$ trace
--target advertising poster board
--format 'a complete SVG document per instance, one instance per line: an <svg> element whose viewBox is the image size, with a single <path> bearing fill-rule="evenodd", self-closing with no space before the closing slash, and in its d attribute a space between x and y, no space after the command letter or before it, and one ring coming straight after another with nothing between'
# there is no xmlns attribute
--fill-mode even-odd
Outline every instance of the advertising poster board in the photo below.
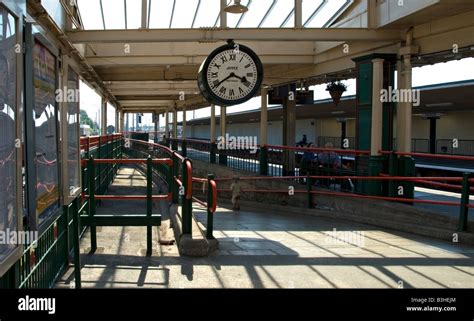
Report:
<svg viewBox="0 0 474 321"><path fill-rule="evenodd" d="M22 254L22 241L20 237L22 233L21 187L20 180L20 159L21 142L18 138L18 98L19 94L17 68L21 61L15 51L15 45L18 40L18 19L14 16L0 3L0 58L0 183L0 277L6 272Z"/></svg>
<svg viewBox="0 0 474 321"><path fill-rule="evenodd" d="M36 204L37 226L39 226L56 212L59 207L59 177L58 154L58 122L56 101L55 97L56 81L56 57L44 46L40 43L36 41L34 45L33 54L34 84L34 112L35 134L35 147L36 153L35 157L36 175Z"/></svg>

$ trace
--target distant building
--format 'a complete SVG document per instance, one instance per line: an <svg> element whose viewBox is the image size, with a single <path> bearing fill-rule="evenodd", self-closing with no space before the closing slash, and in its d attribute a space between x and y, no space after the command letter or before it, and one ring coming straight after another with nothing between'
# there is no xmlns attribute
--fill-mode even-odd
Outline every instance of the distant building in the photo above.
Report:
<svg viewBox="0 0 474 321"><path fill-rule="evenodd" d="M92 134L92 130L90 126L86 124L80 124L80 135L83 136L90 136Z"/></svg>

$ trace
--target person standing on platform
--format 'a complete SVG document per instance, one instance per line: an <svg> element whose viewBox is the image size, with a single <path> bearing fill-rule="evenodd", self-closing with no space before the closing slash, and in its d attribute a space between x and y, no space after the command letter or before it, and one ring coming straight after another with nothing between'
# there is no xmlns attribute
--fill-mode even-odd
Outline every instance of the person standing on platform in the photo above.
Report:
<svg viewBox="0 0 474 321"><path fill-rule="evenodd" d="M240 198L242 189L241 187L240 180L238 176L234 176L233 181L233 182L230 187L232 195L232 198L233 210L235 210L239 211L240 209Z"/></svg>
<svg viewBox="0 0 474 321"><path fill-rule="evenodd" d="M300 147L305 147L307 144L307 136L308 135L304 134L301 141L297 142L297 144L296 145Z"/></svg>

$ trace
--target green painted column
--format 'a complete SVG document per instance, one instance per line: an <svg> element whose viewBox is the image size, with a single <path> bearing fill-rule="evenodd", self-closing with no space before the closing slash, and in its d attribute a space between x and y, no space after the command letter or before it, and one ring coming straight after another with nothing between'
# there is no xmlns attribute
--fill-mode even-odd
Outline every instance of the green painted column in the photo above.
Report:
<svg viewBox="0 0 474 321"><path fill-rule="evenodd" d="M412 152L411 142L412 140L412 102L406 101L401 101L397 103L396 115L397 115L397 151L407 153ZM398 75L398 89L412 90L412 70L411 55L405 55L400 57L397 67ZM401 156L396 159L397 164L395 164L398 176L415 176L416 174L414 159L410 156ZM406 198L414 198L414 182L404 182L396 181L394 196Z"/></svg>
<svg viewBox="0 0 474 321"><path fill-rule="evenodd" d="M169 111L170 110L166 109L165 114L165 139L168 140L166 139L170 138L169 127Z"/></svg>
<svg viewBox="0 0 474 321"><path fill-rule="evenodd" d="M215 164L216 162L216 156L217 146L215 140L216 142L216 129L215 110L215 106L213 103L211 106L210 131L210 144L211 142L210 149L210 163Z"/></svg>
<svg viewBox="0 0 474 321"><path fill-rule="evenodd" d="M295 98L296 96L296 92L289 91L289 94L287 98L283 99L283 146L295 146L296 138L296 102ZM295 173L296 162L295 157L295 151L285 150L283 153L283 176L290 175L294 175Z"/></svg>
<svg viewBox="0 0 474 321"><path fill-rule="evenodd" d="M356 129L356 148L360 150L366 150L371 152L370 156L357 156L355 165L356 171L361 175L378 176L388 164L386 164L386 158L380 155L379 149L390 151L393 149L393 123L394 103L389 101L382 101L382 95L381 90L386 90L389 92L395 88L394 83L397 56L393 54L372 54L353 59L356 64L357 74L357 79L356 108L357 112ZM360 193L364 193L372 195L383 195L388 193L388 188L384 188L383 183L374 181L365 181L359 180L356 185L356 191Z"/></svg>
<svg viewBox="0 0 474 321"><path fill-rule="evenodd" d="M227 123L226 116L226 108L225 106L221 106L220 113L220 135L223 140L224 138L224 143L221 142L221 143L218 149L219 155L219 164L227 166L227 157L226 152L227 146L225 140L226 135L227 131L226 125Z"/></svg>
<svg viewBox="0 0 474 321"><path fill-rule="evenodd" d="M259 157L259 171L260 175L268 175L268 159L267 148L266 146L268 142L268 93L267 88L261 88L261 96L260 129L260 140Z"/></svg>

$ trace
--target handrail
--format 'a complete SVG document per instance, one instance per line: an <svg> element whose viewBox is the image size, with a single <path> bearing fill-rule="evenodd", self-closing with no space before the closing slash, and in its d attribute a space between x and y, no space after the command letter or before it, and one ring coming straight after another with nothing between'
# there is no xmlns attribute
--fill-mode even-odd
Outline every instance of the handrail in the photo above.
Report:
<svg viewBox="0 0 474 321"><path fill-rule="evenodd" d="M160 133L164 134L166 132L164 131L123 131L120 133L125 134L131 134L135 133L140 134L151 134Z"/></svg>
<svg viewBox="0 0 474 321"><path fill-rule="evenodd" d="M180 186L184 187L184 195L182 195L182 212L183 234L192 234L192 212L193 190L193 182L192 163L190 159L186 158L168 147L156 143L133 139L129 138L125 138L128 142L154 148L157 148L166 153L173 159L173 164L170 179L171 194L173 203L178 203L179 199L178 187ZM180 178L178 163L180 163L182 167L182 174ZM212 223L208 231L212 233Z"/></svg>
<svg viewBox="0 0 474 321"><path fill-rule="evenodd" d="M440 159L457 160L465 160L474 161L474 156L467 156L447 155L435 154L423 153L409 152L411 153L406 152L390 151L380 151L380 153L385 155L387 154L391 154L393 153L399 156L414 156L419 157L436 158Z"/></svg>
<svg viewBox="0 0 474 321"><path fill-rule="evenodd" d="M455 206L459 206L459 202L444 201L428 200L424 200L408 198L390 197L369 195L365 195L346 193L331 191L317 191L297 190L292 191L296 194L300 193L302 194L306 193L323 195L330 196L352 197L353 198L369 199L390 201L399 202L406 202L421 203L438 205ZM274 193L287 194L289 190L285 189L280 190L258 189L242 189L242 192L265 193ZM230 192L230 189L218 189L218 191L225 192ZM470 207L469 205L466 207Z"/></svg>
<svg viewBox="0 0 474 321"><path fill-rule="evenodd" d="M469 204L469 196L474 189L470 185L474 180L469 174L464 174L463 177L413 177L391 176L384 174L381 176L351 176L321 175L294 176L272 177L262 176L254 177L246 176L240 177L240 180L273 180L296 179L306 179L307 190L291 190L295 194L308 194L308 204L309 208L313 207L312 195L321 195L341 197L347 197L363 199L381 200L395 202L415 203L441 205L448 206L458 206L460 210L459 221L459 229L466 230L467 224L468 209L474 208L474 205ZM414 182L437 185L444 187L453 187L457 189L461 188L461 202L449 201L426 200L406 197L389 196L365 195L332 191L313 191L311 183L313 179L357 180L380 181L391 181ZM274 193L287 194L289 189L242 189L242 192L265 193ZM463 186L458 186L449 184L439 183L436 181L460 182ZM233 178L224 177L215 179L217 181L229 181ZM228 188L226 189L218 189L218 191L229 192L232 190Z"/></svg>
<svg viewBox="0 0 474 321"><path fill-rule="evenodd" d="M238 178L241 180L268 180L291 179L302 179L306 178L317 179L328 179L332 178L336 179L373 180L377 180L388 181L392 180L399 181L404 181L404 180L412 182L421 180L444 181L460 182L464 179L461 177L422 177L424 178L416 177L390 176L347 176L315 175L310 176L242 176ZM224 181L231 180L234 178L226 177L216 178L215 181Z"/></svg>
<svg viewBox="0 0 474 321"><path fill-rule="evenodd" d="M278 145L265 145L265 147L273 149L291 150L295 151L299 151L326 152L334 152L340 154L364 155L370 155L370 151L362 150L341 149L329 148L325 148L313 147L315 148L305 147L288 146Z"/></svg>
<svg viewBox="0 0 474 321"><path fill-rule="evenodd" d="M94 164L140 164L147 163L147 159L134 159L129 158L125 159L95 159L93 160ZM154 164L165 164L171 166L173 163L172 159L164 158L160 158L158 159L153 159L150 161ZM89 160L84 159L81 161L82 165L86 164Z"/></svg>
<svg viewBox="0 0 474 321"><path fill-rule="evenodd" d="M217 206L217 185L215 180L211 179L209 181L212 191L212 199L213 201L210 207L208 203L208 209L211 213L215 213Z"/></svg>
<svg viewBox="0 0 474 321"><path fill-rule="evenodd" d="M191 142L207 144L211 144L213 143L209 140L192 139L184 138L186 139L180 138L167 138L170 140L182 141Z"/></svg>
<svg viewBox="0 0 474 321"><path fill-rule="evenodd" d="M101 159L95 159L91 156L89 159L80 161L83 164L93 165L100 164L132 164L145 163L149 166L154 163L157 164L165 164L172 167L173 160L160 158L160 159ZM88 192L92 193L93 198L97 200L148 200L149 198L153 200L170 200L172 196L172 192L169 192L165 195L104 195L99 195L95 194L95 191L91 190ZM82 193L82 199L89 199L91 196L84 193Z"/></svg>
<svg viewBox="0 0 474 321"><path fill-rule="evenodd" d="M192 165L190 160L189 159L185 159L184 161L186 169L187 174L186 176L187 182L186 180L185 195L186 199L192 199L193 186L192 185L193 181L192 172Z"/></svg>
<svg viewBox="0 0 474 321"><path fill-rule="evenodd" d="M185 158L183 156L169 148L169 147L159 144L151 142L147 142L130 138L124 138L131 142L139 144L146 145L159 148L163 150L169 154L169 155L177 157L179 160L184 161Z"/></svg>
<svg viewBox="0 0 474 321"><path fill-rule="evenodd" d="M98 136L99 135L93 136L80 137L80 148L86 152L88 152L92 146L93 147L97 146L101 143L112 141L123 136L121 133L114 133L114 134Z"/></svg>

